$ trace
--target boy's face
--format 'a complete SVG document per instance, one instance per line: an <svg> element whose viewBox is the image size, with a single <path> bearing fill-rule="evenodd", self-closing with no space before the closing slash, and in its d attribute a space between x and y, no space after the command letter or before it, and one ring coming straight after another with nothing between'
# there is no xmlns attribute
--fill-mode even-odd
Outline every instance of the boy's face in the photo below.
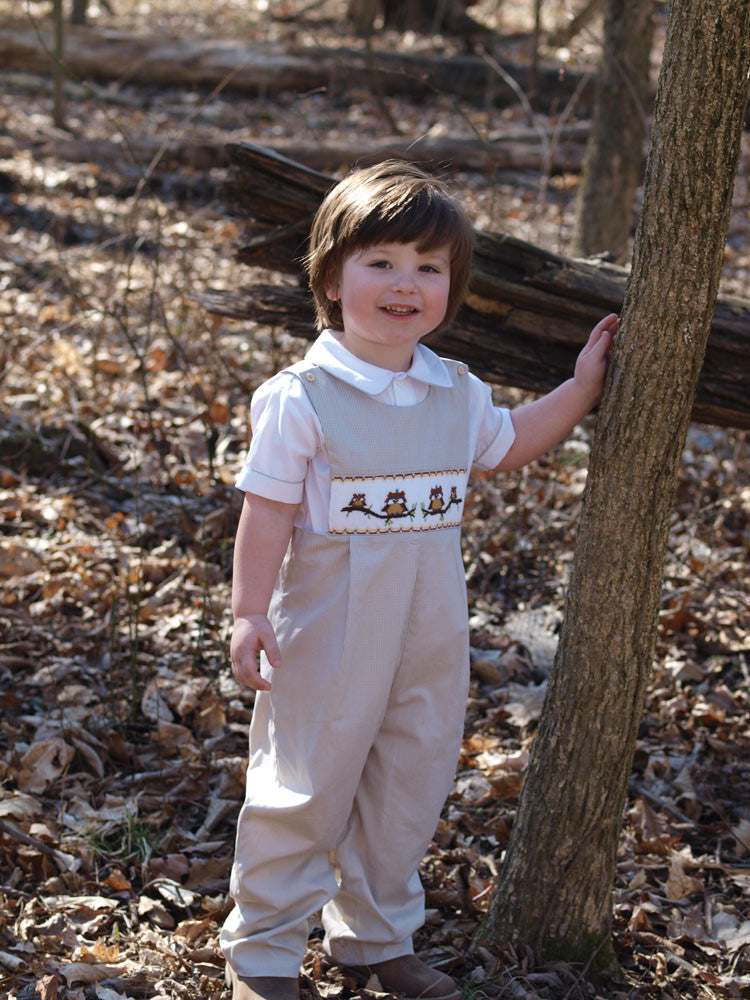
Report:
<svg viewBox="0 0 750 1000"><path fill-rule="evenodd" d="M396 371L408 370L414 349L421 338L436 328L445 317L450 287L451 258L449 247L444 247L431 251L419 251L415 243L384 243L358 251L345 259L338 279L325 288L330 299L340 301L344 328L342 343L356 356L373 364Z"/></svg>

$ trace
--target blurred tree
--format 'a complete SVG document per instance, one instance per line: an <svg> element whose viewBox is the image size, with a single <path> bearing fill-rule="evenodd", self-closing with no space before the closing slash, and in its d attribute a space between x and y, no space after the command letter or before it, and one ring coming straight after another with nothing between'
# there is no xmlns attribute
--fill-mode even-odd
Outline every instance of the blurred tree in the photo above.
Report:
<svg viewBox="0 0 750 1000"><path fill-rule="evenodd" d="M85 25L87 22L88 4L88 0L72 0L71 17L71 23L75 25Z"/></svg>
<svg viewBox="0 0 750 1000"><path fill-rule="evenodd" d="M63 129L65 124L63 87L64 83L64 73L62 63L64 48L64 25L62 0L53 0L54 37L53 66L53 123L56 128Z"/></svg>
<svg viewBox="0 0 750 1000"><path fill-rule="evenodd" d="M576 207L573 253L578 256L590 256L604 252L611 253L616 261L623 259L626 253L634 215L634 196L642 175L643 151L647 130L646 108L649 104L649 69L654 27L654 0L606 0L603 46L599 69L592 126L586 152Z"/></svg>
<svg viewBox="0 0 750 1000"><path fill-rule="evenodd" d="M616 964L611 942L611 897L621 817L627 793L636 738L655 649L663 570L676 477L717 293L748 90L750 62L750 4L745 0L682 0L671 5L645 182L644 203L636 238L632 274L593 448L560 642L524 788L501 874L478 940L529 946L540 960L563 958L594 972Z"/></svg>
<svg viewBox="0 0 750 1000"><path fill-rule="evenodd" d="M71 24L79 26L88 24L88 6L89 0L72 0L70 19ZM114 10L109 1L110 0L99 0L100 7L110 14L114 15Z"/></svg>
<svg viewBox="0 0 750 1000"><path fill-rule="evenodd" d="M603 4L603 0L584 0L583 4L576 12L571 14L567 21L550 32L547 38L547 44L554 47L561 47L566 46L581 32L587 28L590 23L597 15Z"/></svg>
<svg viewBox="0 0 750 1000"><path fill-rule="evenodd" d="M348 16L359 32L365 34L372 29L376 18L381 14L384 27L402 31L409 30L424 32L446 31L458 34L473 34L490 33L488 29L481 25L466 14L466 9L474 5L478 0L349 0Z"/></svg>

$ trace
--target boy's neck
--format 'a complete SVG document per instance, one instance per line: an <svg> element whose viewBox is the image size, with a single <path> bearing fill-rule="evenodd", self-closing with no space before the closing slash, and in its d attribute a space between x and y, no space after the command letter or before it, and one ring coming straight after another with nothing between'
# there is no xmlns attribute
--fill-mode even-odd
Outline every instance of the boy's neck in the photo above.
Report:
<svg viewBox="0 0 750 1000"><path fill-rule="evenodd" d="M408 350L404 350L404 345L374 345L367 342L355 343L343 336L341 340L342 346L358 359L366 363L382 369L394 372L407 372L412 365L414 350L409 344Z"/></svg>

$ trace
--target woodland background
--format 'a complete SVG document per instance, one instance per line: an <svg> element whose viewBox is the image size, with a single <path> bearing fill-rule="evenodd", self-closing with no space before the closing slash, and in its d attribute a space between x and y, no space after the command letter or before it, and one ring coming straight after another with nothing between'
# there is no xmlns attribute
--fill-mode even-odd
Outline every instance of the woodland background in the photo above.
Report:
<svg viewBox="0 0 750 1000"><path fill-rule="evenodd" d="M0 425L0 994L15 998L226 997L216 934L225 914L235 815L241 799L252 694L234 683L228 663L230 550L240 500L232 485L249 440L249 397L260 381L301 354L305 345L278 328L209 314L200 301L207 288L230 289L269 277L233 260L243 223L228 215L222 200L223 143L237 140L340 149L324 167L339 174L362 152L395 135L488 144L509 133L549 139L564 125L585 135L586 105L529 107L527 94L505 107L455 97L447 80L427 98L379 94L377 86L347 85L345 67L322 89L263 94L121 80L72 79L65 86L65 129L51 125L51 80L12 66L9 57L0 82L0 314L3 323ZM430 910L416 949L462 982L468 997L727 997L748 995L750 983L750 664L748 578L750 487L746 432L692 424L679 478L653 683L639 738L619 857L613 928L623 979L591 988L574 967L533 970L526 954L468 952L470 938L488 902L513 817L554 651L595 416L551 455L517 474L475 476L467 503L464 553L471 606L473 676L464 747L456 782L422 872ZM113 0L113 9L89 6L94 30L124 30L163 39L226 38L269 50L363 47L339 0L199 4ZM478 225L569 254L578 173L574 159L558 166L450 170L448 179ZM562 74L595 71L602 24L595 18L565 46L548 35L569 20L569 4L545 0L535 44L532 3L481 0L470 15L494 33L494 53L530 67L535 50ZM741 157L721 291L750 298L750 164L747 146ZM381 30L370 41L374 51L452 55L477 42L427 31ZM356 985L324 968L315 924L303 984L311 997L349 999ZM49 5L0 3L0 25L47 25ZM497 388L497 402L514 405L526 398L518 389ZM660 10L653 69L657 71L664 15Z"/></svg>

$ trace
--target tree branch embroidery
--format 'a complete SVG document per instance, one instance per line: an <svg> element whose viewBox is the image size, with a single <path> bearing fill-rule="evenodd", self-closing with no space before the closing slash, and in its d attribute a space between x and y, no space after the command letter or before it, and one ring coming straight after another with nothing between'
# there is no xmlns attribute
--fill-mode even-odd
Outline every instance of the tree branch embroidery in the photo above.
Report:
<svg viewBox="0 0 750 1000"><path fill-rule="evenodd" d="M450 497L446 504L443 497L443 487L439 485L431 488L429 502L427 508L422 502L421 507L423 518L431 516L439 516L442 522L446 513L452 505L460 505L462 499L457 497L457 487L451 487Z"/></svg>
<svg viewBox="0 0 750 1000"><path fill-rule="evenodd" d="M409 508L404 491L391 491L387 496L380 513L367 506L366 493L354 493L349 504L340 509L348 515L354 512L363 513L367 517L373 517L384 520L388 524L394 519L408 517L413 520L416 510L416 504Z"/></svg>
<svg viewBox="0 0 750 1000"><path fill-rule="evenodd" d="M404 490L389 492L380 511L374 510L368 503L365 493L354 493L348 504L339 509L348 516L352 513L364 514L368 518L372 517L383 520L388 524L394 519L409 518L413 521L417 507L416 503L410 508ZM463 500L457 496L457 487L452 485L448 502L444 501L442 485L431 487L429 502L426 507L423 501L420 505L423 518L438 516L442 522L450 506L459 506Z"/></svg>

